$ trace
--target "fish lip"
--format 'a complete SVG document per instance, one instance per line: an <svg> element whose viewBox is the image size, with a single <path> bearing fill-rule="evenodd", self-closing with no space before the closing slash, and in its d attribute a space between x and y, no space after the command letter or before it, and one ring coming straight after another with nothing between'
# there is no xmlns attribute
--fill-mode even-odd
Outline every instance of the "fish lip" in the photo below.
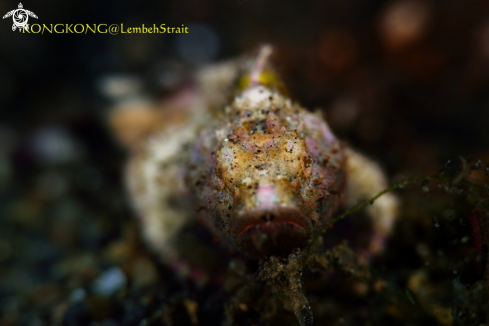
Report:
<svg viewBox="0 0 489 326"><path fill-rule="evenodd" d="M284 253L298 247L302 247L307 241L312 233L312 222L296 208L292 207L272 207L268 208L257 208L244 212L233 225L232 232L235 244L241 251L251 257L258 257L264 254ZM263 247L257 247L253 242L255 232L268 234L272 239L270 243ZM276 215L273 220L266 220L261 218L267 213ZM255 231L247 232L250 228Z"/></svg>
<svg viewBox="0 0 489 326"><path fill-rule="evenodd" d="M240 216L234 226L233 229L236 239L237 238L250 227L257 225L268 223L291 223L302 228L309 233L311 229L311 223L298 209L290 207L272 207L264 209L262 208L257 208L247 211ZM273 220L269 221L262 219L262 216L267 213L272 214L275 216Z"/></svg>

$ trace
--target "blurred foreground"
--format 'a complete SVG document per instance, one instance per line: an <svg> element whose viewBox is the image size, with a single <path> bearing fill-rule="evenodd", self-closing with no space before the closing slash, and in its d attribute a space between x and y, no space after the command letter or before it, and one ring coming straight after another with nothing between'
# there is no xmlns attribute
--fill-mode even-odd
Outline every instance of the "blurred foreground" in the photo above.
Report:
<svg viewBox="0 0 489 326"><path fill-rule="evenodd" d="M446 161L457 162L456 156L472 157L469 164L488 162L489 84L489 5L482 1L316 1L306 4L289 1L230 1L222 3L204 0L125 5L114 2L104 6L94 1L56 5L50 1L29 4L41 22L125 23L136 25L158 23L190 25L188 38L171 35L23 35L11 32L11 21L2 21L0 33L0 299L0 325L216 325L231 319L238 325L297 324L292 313L278 310L279 319L263 320L264 312L276 309L273 302L258 301L262 292L271 290L252 277L256 266L240 259L233 260L225 283L202 285L179 279L142 246L121 179L126 153L114 142L106 126L106 115L112 103L107 96L107 76L120 76L132 82L121 93L137 91L158 100L171 91L175 78L199 65L241 54L266 41L277 48L276 63L291 93L305 108L322 108L333 130L348 143L380 161L394 181L404 177L437 173ZM436 324L477 325L489 322L484 276L487 251L487 234L476 230L474 219L481 221L479 228L485 228L486 211L474 211L474 196L449 194L432 183L404 188L398 192L403 204L402 216L385 255L373 261L369 282L339 273L307 275L306 290L317 324L346 325ZM326 242L336 245L344 238L355 239L362 233L361 214L356 214L338 223ZM257 286L245 294L236 292L243 279ZM2 13L18 7L16 2L1 2ZM488 197L476 195L478 202Z"/></svg>

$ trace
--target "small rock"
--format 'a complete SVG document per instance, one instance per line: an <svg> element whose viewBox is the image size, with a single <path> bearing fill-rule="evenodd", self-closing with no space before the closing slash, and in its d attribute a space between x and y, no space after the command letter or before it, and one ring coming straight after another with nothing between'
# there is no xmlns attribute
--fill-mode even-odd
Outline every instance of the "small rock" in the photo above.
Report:
<svg viewBox="0 0 489 326"><path fill-rule="evenodd" d="M109 296L113 294L125 285L127 281L125 274L118 267L114 267L104 272L99 278L95 280L93 289L96 294L103 296Z"/></svg>
<svg viewBox="0 0 489 326"><path fill-rule="evenodd" d="M84 299L86 295L86 294L85 290L81 288L76 288L70 295L70 300L73 302L78 302Z"/></svg>

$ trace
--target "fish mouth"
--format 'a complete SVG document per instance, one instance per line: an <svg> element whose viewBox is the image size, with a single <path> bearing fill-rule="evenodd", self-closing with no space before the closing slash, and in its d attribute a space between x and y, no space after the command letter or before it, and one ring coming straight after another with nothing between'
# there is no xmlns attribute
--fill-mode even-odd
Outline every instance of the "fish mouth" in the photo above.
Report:
<svg viewBox="0 0 489 326"><path fill-rule="evenodd" d="M233 231L236 245L240 250L249 256L258 258L264 255L279 254L288 254L296 248L300 248L304 246L310 237L312 226L310 221L298 209L287 207L275 207L264 209L260 208L247 211L240 215L237 222L234 224Z"/></svg>

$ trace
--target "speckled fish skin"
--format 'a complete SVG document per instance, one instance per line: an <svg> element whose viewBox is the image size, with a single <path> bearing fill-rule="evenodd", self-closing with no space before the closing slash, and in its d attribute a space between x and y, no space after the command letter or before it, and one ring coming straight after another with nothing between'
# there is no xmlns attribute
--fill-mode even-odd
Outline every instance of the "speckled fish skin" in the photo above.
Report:
<svg viewBox="0 0 489 326"><path fill-rule="evenodd" d="M304 247L315 232L329 220L343 202L345 183L345 153L343 144L335 137L322 117L318 114L310 113L286 96L280 83L265 63L268 49L261 49L259 57L247 75L242 76L241 90L224 112L216 126L202 132L195 145L191 156L187 178L187 183L201 205L200 214L211 228L228 244L250 257L259 257L272 254L289 254L293 249Z"/></svg>
<svg viewBox="0 0 489 326"><path fill-rule="evenodd" d="M387 178L379 164L342 143L335 137L322 117L309 112L289 99L280 81L267 64L270 47L264 46L256 59L245 57L202 68L195 72L193 82L159 102L128 102L124 100L111 111L111 123L115 135L130 151L125 177L129 198L135 210L144 240L162 261L183 275L190 275L201 283L205 283L216 269L205 264L215 249L197 239L190 229L200 226L201 219L225 243L247 256L257 258L266 255L287 255L297 248L304 248L315 232L329 221L341 205L351 206L371 197L387 187ZM367 240L357 250L363 260L367 261L384 250L398 215L399 201L393 193L387 193L364 209L371 224L371 230L358 230L357 234Z"/></svg>

